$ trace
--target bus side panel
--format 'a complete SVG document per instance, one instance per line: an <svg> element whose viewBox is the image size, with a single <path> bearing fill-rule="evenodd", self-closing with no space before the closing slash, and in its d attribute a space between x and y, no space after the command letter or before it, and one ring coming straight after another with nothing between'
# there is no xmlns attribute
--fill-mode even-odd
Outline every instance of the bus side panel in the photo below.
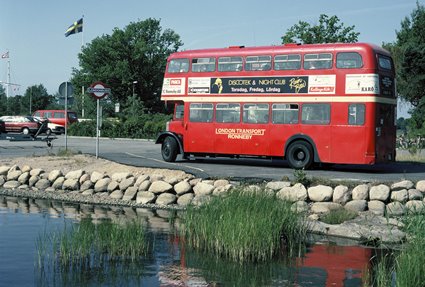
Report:
<svg viewBox="0 0 425 287"><path fill-rule="evenodd" d="M210 138L214 140L214 149L215 153L220 154L234 154L236 155L241 154L241 148L244 140L240 139L240 135L237 130L240 129L240 123L215 123L215 127L214 134L212 134Z"/></svg>
<svg viewBox="0 0 425 287"><path fill-rule="evenodd" d="M269 150L270 148L270 156L283 157L285 152L284 150L286 141L292 136L299 133L300 125L298 124L272 124L267 131L267 135L270 140Z"/></svg>
<svg viewBox="0 0 425 287"><path fill-rule="evenodd" d="M396 133L395 118L395 107L394 105L378 103L376 106L376 162L390 162L395 160L395 143Z"/></svg>
<svg viewBox="0 0 425 287"><path fill-rule="evenodd" d="M330 156L331 136L331 125L313 125L301 124L300 129L301 133L306 135L310 137L313 141L316 147L319 158L321 162L330 162L331 160Z"/></svg>

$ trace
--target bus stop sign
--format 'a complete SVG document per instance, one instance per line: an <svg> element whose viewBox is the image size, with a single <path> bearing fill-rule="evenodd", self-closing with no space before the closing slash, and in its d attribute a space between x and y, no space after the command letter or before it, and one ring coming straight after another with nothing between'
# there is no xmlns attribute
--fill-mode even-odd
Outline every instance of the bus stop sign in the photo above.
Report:
<svg viewBox="0 0 425 287"><path fill-rule="evenodd" d="M105 84L99 81L94 83L87 89L87 92L91 94L95 99L101 99L111 93L111 89Z"/></svg>

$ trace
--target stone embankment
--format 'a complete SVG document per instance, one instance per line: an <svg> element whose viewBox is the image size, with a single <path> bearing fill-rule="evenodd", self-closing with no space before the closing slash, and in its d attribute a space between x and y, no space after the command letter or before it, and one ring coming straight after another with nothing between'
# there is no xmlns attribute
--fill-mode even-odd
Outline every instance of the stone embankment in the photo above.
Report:
<svg viewBox="0 0 425 287"><path fill-rule="evenodd" d="M0 194L38 198L44 198L84 203L105 204L143 207L174 208L184 208L190 204L198 206L210 200L212 196L220 196L230 191L240 184L223 179L213 180L204 180L188 175L177 178L167 178L158 174L144 174L135 176L126 172L118 172L110 175L94 171L90 174L81 169L68 172L64 174L59 169L47 173L40 169L27 166L20 167L16 166L0 166ZM404 235L397 230L397 221L391 222L382 216L400 216L412 210L425 212L425 179L414 183L408 180L404 180L390 185L378 184L360 184L351 189L343 185L333 187L322 185L307 187L299 183L293 185L289 182L283 181L269 182L263 186L255 185L246 186L245 189L269 192L278 199L291 201L297 210L308 212L312 230L318 233L348 237L356 239L369 238L378 238L382 240L395 241L400 240ZM361 216L350 222L339 225L337 229L333 226L316 221L320 215L337 209L345 209L359 213Z"/></svg>

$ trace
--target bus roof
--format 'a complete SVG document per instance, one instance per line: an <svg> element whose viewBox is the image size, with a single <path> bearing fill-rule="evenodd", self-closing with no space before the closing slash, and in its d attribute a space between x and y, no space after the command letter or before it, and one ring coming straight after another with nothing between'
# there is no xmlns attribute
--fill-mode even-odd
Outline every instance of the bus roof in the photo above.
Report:
<svg viewBox="0 0 425 287"><path fill-rule="evenodd" d="M390 55L388 51L376 45L367 43L330 43L326 44L289 44L270 46L249 47L239 46L232 46L225 48L216 48L192 50L187 50L171 54L168 59L179 58L207 57L212 56L239 56L258 55L269 54L288 53L331 52L345 51L346 52L353 51L361 52L373 51L385 55Z"/></svg>

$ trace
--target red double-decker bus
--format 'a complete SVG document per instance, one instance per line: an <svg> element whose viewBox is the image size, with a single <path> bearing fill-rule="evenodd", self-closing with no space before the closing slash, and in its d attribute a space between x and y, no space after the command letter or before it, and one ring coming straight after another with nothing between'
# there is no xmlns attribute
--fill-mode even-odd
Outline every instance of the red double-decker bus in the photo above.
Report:
<svg viewBox="0 0 425 287"><path fill-rule="evenodd" d="M386 50L374 45L364 43L304 45L293 44L278 46L254 47L241 46L217 49L191 50L173 53L168 59L162 90L161 99L174 105L174 117L167 125L167 131L162 132L155 143L162 144L162 156L165 161L173 162L180 153L184 159L190 156L236 156L255 156L286 159L292 168L309 168L314 163L365 164L395 161L396 117L396 96L394 78L395 74L392 58Z"/></svg>

